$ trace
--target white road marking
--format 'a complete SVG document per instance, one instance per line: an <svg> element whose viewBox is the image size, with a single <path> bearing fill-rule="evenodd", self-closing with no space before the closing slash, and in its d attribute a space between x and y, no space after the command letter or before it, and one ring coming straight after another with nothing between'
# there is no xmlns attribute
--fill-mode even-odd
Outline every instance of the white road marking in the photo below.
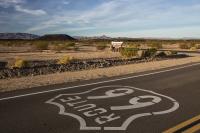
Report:
<svg viewBox="0 0 200 133"><path fill-rule="evenodd" d="M107 95L99 96L88 96L87 100L88 99L90 100L93 99L103 99L117 97L127 95L133 93L134 91L130 89L124 88L120 88L118 89L110 90L104 93ZM125 91L127 92L119 93L115 93L118 91Z"/></svg>
<svg viewBox="0 0 200 133"><path fill-rule="evenodd" d="M72 117L78 120L80 124L80 130L103 130L101 129L108 130L126 130L131 123L135 120L142 117L160 115L167 114L176 111L179 107L179 103L174 99L165 95L160 94L152 91L138 88L129 86L124 86L113 85L109 86L105 86L97 87L87 91L76 93L72 93L60 94L57 96L47 101L46 102L46 103L51 104L58 106L60 110L59 113L61 115L67 115ZM117 127L97 127L99 126L91 127L87 126L87 121L78 115L71 113L67 112L67 109L61 104L54 101L55 99L60 97L63 96L69 96L73 95L77 97L77 96L78 95L87 94L97 90L100 89L106 88L107 87L111 88L115 87L124 88L128 88L127 90L131 88L134 92L136 90L144 92L148 92L148 93L156 95L157 96L147 95L134 97L137 99L134 99L134 98L130 101L129 102L134 105L134 104L138 106L137 104L143 104L140 102L138 102L139 98L151 98L153 99L148 106L158 103L161 101L161 98L165 98L169 100L173 103L172 107L168 109L163 111L163 110L155 112L149 112L137 114L135 114L129 117L123 122L121 126ZM116 110L133 109L135 108L126 108L118 106ZM146 103L148 102L144 102L144 105L143 105L138 108L146 106ZM119 119L121 117L116 117L116 119ZM111 105L111 109L112 111L112 107ZM80 96L78 96L78 97L82 97ZM104 98L107 99L107 98L108 97ZM121 96L120 94L119 97ZM114 97L109 97L112 98ZM161 97L158 97L159 96Z"/></svg>
<svg viewBox="0 0 200 133"><path fill-rule="evenodd" d="M186 68L194 66L200 65L200 63L195 63L197 64L188 65L176 68L169 69L161 71L154 72L150 73L144 74L133 76L122 78L115 79L111 80L103 81L92 83L80 85L68 87L56 89L46 91L42 91L38 92L25 94L21 95L12 96L10 97L0 98L0 101L3 101L13 99L24 97L36 95L41 94L47 93L60 91L65 90L71 89L74 88L89 86L94 85L105 83L107 83L117 81L123 80L136 78L141 77L152 75L163 73L172 71Z"/></svg>
<svg viewBox="0 0 200 133"><path fill-rule="evenodd" d="M65 107L62 105L58 103L54 102L47 101L46 103L54 104L55 105L59 107L60 109L59 114L64 115L70 116L78 120L80 124L80 130L101 130L101 127L87 127L86 122L83 118L77 115L70 113L65 112ZM61 95L56 96L58 97ZM53 100L52 98L51 100Z"/></svg>
<svg viewBox="0 0 200 133"><path fill-rule="evenodd" d="M156 96L149 95L145 95L143 96L133 97L133 98L129 100L130 105L118 106L112 106L110 107L112 111L113 110L127 110L139 108L150 106L160 102L161 100L161 98ZM148 102L150 101L146 102L138 102L139 100L144 99L146 98L152 98L152 101Z"/></svg>
<svg viewBox="0 0 200 133"><path fill-rule="evenodd" d="M126 130L132 121L136 120L138 118L146 116L150 116L153 114L149 113L144 113L142 114L137 114L130 117L125 121L121 127L104 127L104 130Z"/></svg>
<svg viewBox="0 0 200 133"><path fill-rule="evenodd" d="M178 106L180 106L178 102L174 102L173 101L174 105L171 109L163 111L158 112L154 112L151 114L156 115L165 114L170 113L176 110L178 110L176 109L180 107Z"/></svg>

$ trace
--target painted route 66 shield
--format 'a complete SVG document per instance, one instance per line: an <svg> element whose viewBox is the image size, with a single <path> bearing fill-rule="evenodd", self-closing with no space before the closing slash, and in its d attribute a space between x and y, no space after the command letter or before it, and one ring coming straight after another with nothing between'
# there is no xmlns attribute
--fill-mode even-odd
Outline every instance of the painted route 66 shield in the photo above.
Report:
<svg viewBox="0 0 200 133"><path fill-rule="evenodd" d="M80 124L80 130L126 130L128 126L136 121L142 117L154 116L167 114L172 112L178 109L179 105L177 101L167 96L150 91L128 86L102 86L87 91L78 93L70 94L61 94L47 101L46 103L54 105L59 107L59 115L63 115L67 117L72 117L77 120Z"/></svg>

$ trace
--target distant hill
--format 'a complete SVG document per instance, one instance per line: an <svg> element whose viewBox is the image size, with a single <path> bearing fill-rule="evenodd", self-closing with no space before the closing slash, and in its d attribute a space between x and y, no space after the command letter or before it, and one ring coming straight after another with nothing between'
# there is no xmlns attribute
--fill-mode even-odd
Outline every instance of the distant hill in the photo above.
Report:
<svg viewBox="0 0 200 133"><path fill-rule="evenodd" d="M167 38L162 37L164 38L158 37L142 37L144 38L140 37L142 38L127 37L111 37L104 35L100 36L72 36L78 40L106 40L111 41L109 40L118 41L139 41L154 40L165 40L163 41L172 40L200 40L200 38L184 37L186 38L169 38L165 37Z"/></svg>
<svg viewBox="0 0 200 133"><path fill-rule="evenodd" d="M41 40L54 41L58 41L63 40L61 41L70 40L71 41L76 40L76 39L68 35L64 34L47 34L43 36L42 36L36 39Z"/></svg>
<svg viewBox="0 0 200 133"><path fill-rule="evenodd" d="M97 36L93 38L96 39L106 39L104 40L109 39L107 40L111 39L112 39L112 38L105 35L101 35L103 36Z"/></svg>
<svg viewBox="0 0 200 133"><path fill-rule="evenodd" d="M112 38L105 35L101 35L103 36L95 36L91 37L81 36L75 36L73 37L79 40L98 40L96 39L103 40L108 40L112 39Z"/></svg>
<svg viewBox="0 0 200 133"><path fill-rule="evenodd" d="M38 38L40 36L37 35L25 33L0 33L0 39L4 40L2 39L7 40L13 40L11 39L15 40L19 40L17 39L22 40L30 40Z"/></svg>

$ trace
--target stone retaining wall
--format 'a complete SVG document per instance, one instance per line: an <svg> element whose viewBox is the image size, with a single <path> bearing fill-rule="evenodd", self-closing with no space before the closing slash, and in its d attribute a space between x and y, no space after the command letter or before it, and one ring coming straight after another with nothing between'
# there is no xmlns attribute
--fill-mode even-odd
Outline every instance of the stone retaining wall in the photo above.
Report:
<svg viewBox="0 0 200 133"><path fill-rule="evenodd" d="M29 67L18 69L19 68L10 69L5 67L5 64L6 63L0 63L1 68L0 69L0 79L12 78L16 77L31 76L46 74L69 71L76 71L92 69L99 68L104 68L114 66L129 64L146 62L162 60L177 58L183 58L188 57L185 55L175 55L171 56L164 57L146 58L142 58L122 59L118 58L108 59L102 59L82 60L75 60L69 63L70 64L62 65L56 64L56 60L44 61L34 61L28 62L29 66L28 64ZM4 67L1 66L3 66L4 64Z"/></svg>

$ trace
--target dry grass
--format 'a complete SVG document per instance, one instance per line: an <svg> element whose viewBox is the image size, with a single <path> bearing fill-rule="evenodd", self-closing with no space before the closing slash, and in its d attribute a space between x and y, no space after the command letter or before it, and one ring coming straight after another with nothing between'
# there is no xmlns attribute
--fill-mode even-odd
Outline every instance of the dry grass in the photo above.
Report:
<svg viewBox="0 0 200 133"><path fill-rule="evenodd" d="M106 49L102 51L97 51L95 46L91 45L78 44L76 47L74 43L72 43L64 45L63 43L61 48L55 50L55 46L58 46L56 45L49 45L49 50L42 50L38 51L33 49L33 46L27 45L22 45L6 46L0 45L0 61L5 61L15 59L16 57L18 58L22 58L25 60L47 60L58 59L64 56L69 56L78 59L82 59L101 58L107 58L118 57L121 55L118 53L114 53L112 52L108 49ZM67 49L68 47L69 46L74 46L73 48L71 49ZM41 47L42 45L43 47L43 43L41 43ZM40 43L38 43L39 47L40 45L39 46ZM57 44L60 45L62 44Z"/></svg>
<svg viewBox="0 0 200 133"><path fill-rule="evenodd" d="M145 63L135 64L120 66L113 67L100 69L88 70L76 72L69 72L53 74L45 75L41 75L33 77L29 77L17 78L12 79L0 80L0 92L9 91L18 89L22 89L47 85L63 83L65 83L80 80L85 80L94 79L107 76L108 77L123 75L131 73L141 72L150 70L154 70L164 68L191 63L200 62L200 56L196 56L198 57L192 57L181 59L174 59L162 61L158 61Z"/></svg>
<svg viewBox="0 0 200 133"><path fill-rule="evenodd" d="M83 59L100 58L105 58L120 57L120 55L119 53L115 53L107 50L106 51L98 52L69 52L57 53L49 51L45 52L38 52L22 53L0 53L0 60L4 60L15 59L16 57L21 58L23 58L25 60L43 60L58 59L63 57L64 56L68 56L72 57L76 59Z"/></svg>
<svg viewBox="0 0 200 133"><path fill-rule="evenodd" d="M57 52L54 50L48 50L41 52L29 52L31 51L31 47L25 46L16 47L0 46L0 61L4 61L17 58L21 58L25 60L45 60L58 59L64 56L69 56L78 59L82 59L101 58L105 58L120 57L120 53L114 53L107 49L103 51L97 51L95 46L82 46L81 44L78 51L71 50L67 50L59 52ZM176 44L164 45L163 44L163 49L165 49L172 50L170 49L177 50L184 50L179 48L179 44L177 42ZM141 48L146 48L148 47L144 45L144 47L142 44ZM188 51L191 51L189 48ZM2 52L6 52L7 53L2 53Z"/></svg>
<svg viewBox="0 0 200 133"><path fill-rule="evenodd" d="M61 65L65 64L69 64L73 59L69 56L63 56L62 58L58 59L57 65L58 64L63 64Z"/></svg>
<svg viewBox="0 0 200 133"><path fill-rule="evenodd" d="M27 62L25 60L18 58L17 57L14 61L8 62L8 67L12 69L15 68L22 68L27 66Z"/></svg>

